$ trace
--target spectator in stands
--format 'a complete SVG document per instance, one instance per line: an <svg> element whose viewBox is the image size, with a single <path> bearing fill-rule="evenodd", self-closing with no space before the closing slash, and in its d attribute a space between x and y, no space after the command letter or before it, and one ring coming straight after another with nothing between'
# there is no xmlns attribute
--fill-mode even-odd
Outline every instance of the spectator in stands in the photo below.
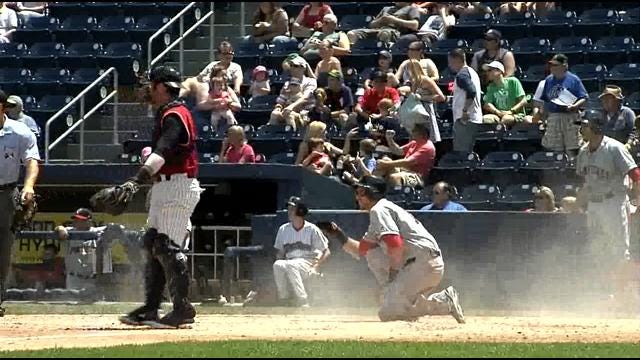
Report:
<svg viewBox="0 0 640 360"><path fill-rule="evenodd" d="M323 40L328 40L333 44L334 55L338 57L350 54L350 47L351 45L349 39L345 33L341 31L336 31L337 27L337 17L333 14L327 14L323 17L321 30L314 32L308 40L304 44L299 53L306 59L311 60L319 58L319 52L318 47Z"/></svg>
<svg viewBox="0 0 640 360"><path fill-rule="evenodd" d="M13 33L17 30L18 24L18 20L16 12L8 7L7 8L7 3L0 2L0 43L7 43L11 42L11 38Z"/></svg>
<svg viewBox="0 0 640 360"><path fill-rule="evenodd" d="M210 119L212 128L218 133L224 132L230 126L237 124L237 122L233 113L232 109L239 110L240 106L239 102L233 102L238 100L233 97L227 88L225 79L221 77L211 78L209 95L205 104L201 104L201 108L206 107L210 107L211 113L211 119Z"/></svg>
<svg viewBox="0 0 640 360"><path fill-rule="evenodd" d="M371 176L376 169L377 162L374 156L376 145L376 141L370 138L362 139L359 143L359 151L355 157L350 156L352 138L358 134L358 129L355 128L348 132L345 138L344 146L342 152L344 154L342 158L344 171L343 174L343 181L348 184L353 185L365 176Z"/></svg>
<svg viewBox="0 0 640 360"><path fill-rule="evenodd" d="M310 99L313 92L317 87L317 82L314 71L306 60L297 54L292 54L283 61L282 68L283 72L288 72L291 77L299 78L302 79L302 92L303 90L305 100Z"/></svg>
<svg viewBox="0 0 640 360"><path fill-rule="evenodd" d="M422 211L436 210L441 211L467 211L467 209L462 205L451 200L457 198L457 191L455 187L443 181L440 181L433 186L432 191L432 204L427 205L420 209Z"/></svg>
<svg viewBox="0 0 640 360"><path fill-rule="evenodd" d="M327 126L326 123L315 121L310 123L306 130L303 140L299 145L295 165L300 165L310 152L309 141L312 138L320 138L326 140L326 130ZM333 156L337 156L342 155L342 150L329 142L330 141L324 141L324 152Z"/></svg>
<svg viewBox="0 0 640 360"><path fill-rule="evenodd" d="M43 249L42 262L38 264L17 264L13 265L16 279L21 279L22 286L39 289L65 288L65 268L64 259L58 256L59 250L56 245L50 243L44 245Z"/></svg>
<svg viewBox="0 0 640 360"><path fill-rule="evenodd" d="M455 25L456 21L455 16L449 13L449 5L445 3L430 3L434 5L427 8L423 7L419 8L424 15L429 15L424 23L415 35L404 35L408 39L413 36L413 40L419 40L430 45L438 41L446 38L447 31L450 27Z"/></svg>
<svg viewBox="0 0 640 360"><path fill-rule="evenodd" d="M303 7L292 25L292 36L299 38L308 38L316 31L320 31L322 27L322 21L325 15L330 14L334 14L329 4L322 2L310 2Z"/></svg>
<svg viewBox="0 0 640 360"><path fill-rule="evenodd" d="M325 103L331 112L331 119L341 127L345 127L354 104L354 99L351 89L343 83L343 76L341 71L335 69L328 72L328 87L325 89L326 93L326 98Z"/></svg>
<svg viewBox="0 0 640 360"><path fill-rule="evenodd" d="M484 110L483 123L501 123L509 128L517 122L521 122L525 120L526 113L525 108L527 101L524 90L520 82L516 77L504 77L504 67L502 63L498 61L483 65L483 69L491 82L487 87L486 93L483 99L484 103Z"/></svg>
<svg viewBox="0 0 640 360"><path fill-rule="evenodd" d="M527 10L535 13L538 18L546 17L548 13L556 9L556 2L527 2L526 5Z"/></svg>
<svg viewBox="0 0 640 360"><path fill-rule="evenodd" d="M613 85L607 85L602 93L599 97L601 100L603 108L603 114L605 121L605 125L603 130L605 135L619 141L624 144L628 143L634 127L635 113L629 108L621 104L624 98L621 87Z"/></svg>
<svg viewBox="0 0 640 360"><path fill-rule="evenodd" d="M9 8L13 10L21 16L27 21L32 18L39 18L45 16L45 12L48 6L48 2L7 2L6 5Z"/></svg>
<svg viewBox="0 0 640 360"><path fill-rule="evenodd" d="M320 175L330 176L333 170L333 166L330 158L328 154L324 152L325 147L323 139L319 138L310 138L308 141L310 152L305 158L302 162L302 166Z"/></svg>
<svg viewBox="0 0 640 360"><path fill-rule="evenodd" d="M326 124L332 124L331 112L330 108L326 105L327 93L323 88L317 88L313 94L315 100L314 105L307 113L308 122L319 121Z"/></svg>
<svg viewBox="0 0 640 360"><path fill-rule="evenodd" d="M379 113L378 104L382 99L386 98L391 99L394 103L394 107L398 108L400 104L400 96L397 90L391 87L387 86L388 78L387 74L377 70L372 74L371 79L373 83L373 87L365 92L363 96L359 98L358 103L354 106L354 111L349 117L347 127L352 126L361 125L363 126L368 123L371 115Z"/></svg>
<svg viewBox="0 0 640 360"><path fill-rule="evenodd" d="M478 124L482 124L481 95L480 80L478 75L473 68L469 67L466 63L466 56L464 50L458 48L449 52L448 57L448 65L452 72L456 74L453 93L452 107L454 123L453 132L453 150L463 152L472 152L475 145L475 141Z"/></svg>
<svg viewBox="0 0 640 360"><path fill-rule="evenodd" d="M6 115L10 118L14 120L19 121L23 123L28 126L31 131L39 138L41 133L41 129L36 122L31 116L27 115L23 112L23 104L22 99L16 95L12 95L7 98L6 111Z"/></svg>
<svg viewBox="0 0 640 360"><path fill-rule="evenodd" d="M407 66L411 60L418 60L423 69L424 73L435 82L439 81L440 76L436 65L432 60L424 57L424 43L420 41L415 41L409 44L407 52L408 59L402 62L396 72L395 76L400 84L405 87L410 86L410 75Z"/></svg>
<svg viewBox="0 0 640 360"><path fill-rule="evenodd" d="M419 25L419 20L421 15L419 9L410 2L394 2L393 6L384 7L376 17L369 24L370 29L357 29L349 31L347 35L353 45L360 39L366 38L376 35L377 39L385 43L395 42L403 35L418 31Z"/></svg>
<svg viewBox="0 0 640 360"><path fill-rule="evenodd" d="M269 95L271 91L270 84L266 67L260 65L255 68L252 72L252 76L251 83L249 91L250 96L253 97L264 96Z"/></svg>
<svg viewBox="0 0 640 360"><path fill-rule="evenodd" d="M370 118L374 124L374 125L370 131L370 135L377 130L384 132L384 131L389 130L399 131L401 126L398 117L394 103L391 99L386 98L379 100L378 107L378 114L371 114Z"/></svg>
<svg viewBox="0 0 640 360"><path fill-rule="evenodd" d="M431 140L435 143L441 140L440 134L435 112L434 103L442 102L446 101L446 98L434 80L425 73L423 68L418 60L414 59L408 59L404 69L408 74L408 82L409 86L403 86L397 90L406 97L410 94L414 94L418 96L429 116L427 122L431 136Z"/></svg>
<svg viewBox="0 0 640 360"><path fill-rule="evenodd" d="M540 186L534 193L534 208L528 209L525 211L530 212L558 212L559 210L555 205L555 196L553 192L550 188L544 186Z"/></svg>
<svg viewBox="0 0 640 360"><path fill-rule="evenodd" d="M341 71L342 69L340 61L335 57L333 56L333 52L332 43L327 40L323 40L318 47L321 60L317 64L315 70L315 74L318 87L325 87L328 85L327 78L330 71Z"/></svg>
<svg viewBox="0 0 640 360"><path fill-rule="evenodd" d="M278 252L277 256L278 260L274 261L273 268L279 301L287 301L290 293L289 289L292 288L294 295L294 304L303 307L309 307L307 291L305 290L304 281L314 274L318 273L319 268L330 256L328 241L320 229L304 219L307 214L307 208L301 198L291 197L287 204L289 222L280 227L276 236L274 247Z"/></svg>
<svg viewBox="0 0 640 360"><path fill-rule="evenodd" d="M219 159L220 163L232 163L236 164L255 163L255 154L252 146L248 144L244 130L241 126L234 125L227 130L227 134L222 143Z"/></svg>
<svg viewBox="0 0 640 360"><path fill-rule="evenodd" d="M524 13L527 9L526 2L503 2L500 6L497 11L499 15L504 15L516 13Z"/></svg>
<svg viewBox="0 0 640 360"><path fill-rule="evenodd" d="M411 141L405 145L401 147L394 141L395 131L391 130L386 132L386 139L392 154L403 156L403 158L398 160L388 160L382 159L377 161L377 169L387 172L388 176L389 185L393 187L400 186L406 186L414 188L422 187L435 163L436 151L434 144L430 139L429 128L424 124L418 123L414 127L411 133Z"/></svg>
<svg viewBox="0 0 640 360"><path fill-rule="evenodd" d="M260 2L253 17L252 26L252 34L245 37L245 40L257 43L273 43L289 41L289 20L288 15L279 2Z"/></svg>
<svg viewBox="0 0 640 360"><path fill-rule="evenodd" d="M634 128L630 136L628 141L625 145L625 146L630 153L640 152L640 115L637 115L634 121Z"/></svg>
<svg viewBox="0 0 640 360"><path fill-rule="evenodd" d="M277 102L271 114L269 124L274 125L284 123L292 127L295 131L301 123L301 117L298 109L292 107L290 106L304 100L301 85L301 79L293 77L286 82L281 91L281 92L276 101ZM286 108L288 111L284 112Z"/></svg>
<svg viewBox="0 0 640 360"><path fill-rule="evenodd" d="M241 66L233 61L234 50L231 44L226 41L222 41L218 47L219 60L209 63L197 76L186 79L183 83L184 88L179 96L184 97L188 94L196 94L203 83L205 87L204 93L208 93L208 85L211 77L217 76L212 74L214 67L219 66L227 70L226 71L227 78L232 88L236 94L240 94L240 90L243 80L243 72Z"/></svg>
<svg viewBox="0 0 640 360"><path fill-rule="evenodd" d="M498 61L502 63L505 69L504 73L504 77L510 77L514 75L516 67L515 60L513 53L507 49L501 47L501 43L502 35L500 31L493 29L489 29L484 36L484 40L485 48L474 53L471 63L471 67L481 75L481 83L484 89L489 82L486 74L482 71L482 67L484 64L488 64L494 61Z"/></svg>
<svg viewBox="0 0 640 360"><path fill-rule="evenodd" d="M464 15L483 14L487 13L492 14L492 8L481 2L453 2L449 7L449 11L457 17Z"/></svg>
<svg viewBox="0 0 640 360"><path fill-rule="evenodd" d="M395 70L391 67L392 59L392 55L389 51L385 50L380 50L378 53L378 67L372 69L370 73L372 73L379 70L387 74L388 78L388 86L395 88L398 86L398 80L395 75ZM367 78L363 83L363 87L365 91L371 89L371 79Z"/></svg>
<svg viewBox="0 0 640 360"><path fill-rule="evenodd" d="M546 118L546 131L542 140L542 146L552 151L563 151L576 156L580 146L580 140L579 125L574 125L579 116L578 111L587 100L588 95L583 84L579 78L568 70L568 58L563 54L557 54L549 61L551 74L546 78L543 93L541 98L544 102L543 118Z"/></svg>
<svg viewBox="0 0 640 360"><path fill-rule="evenodd" d="M579 205L575 196L566 196L561 199L561 206L559 210L558 209L559 212L568 213L581 213L583 212Z"/></svg>

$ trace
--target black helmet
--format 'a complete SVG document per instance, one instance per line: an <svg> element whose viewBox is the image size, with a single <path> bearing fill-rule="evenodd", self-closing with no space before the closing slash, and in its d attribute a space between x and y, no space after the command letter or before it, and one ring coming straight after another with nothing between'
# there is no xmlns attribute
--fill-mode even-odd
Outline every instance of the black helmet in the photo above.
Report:
<svg viewBox="0 0 640 360"><path fill-rule="evenodd" d="M384 195L386 191L387 185L386 181L384 179L372 176L365 176L355 184L355 188L361 187L366 189L369 193L374 194Z"/></svg>
<svg viewBox="0 0 640 360"><path fill-rule="evenodd" d="M182 87L181 83L182 81L180 72L173 68L168 66L159 66L154 68L153 68L149 74L149 81L151 82L164 83L168 87L176 88L178 89Z"/></svg>
<svg viewBox="0 0 640 360"><path fill-rule="evenodd" d="M308 209L306 205L300 197L293 196L288 199L287 204L289 206L295 207L296 209L296 215L299 216L303 217L307 215L308 213Z"/></svg>

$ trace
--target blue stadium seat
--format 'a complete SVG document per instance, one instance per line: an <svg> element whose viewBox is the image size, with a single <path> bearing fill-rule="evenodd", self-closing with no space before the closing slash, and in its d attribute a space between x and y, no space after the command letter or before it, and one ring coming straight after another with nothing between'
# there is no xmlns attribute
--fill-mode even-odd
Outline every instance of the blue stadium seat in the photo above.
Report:
<svg viewBox="0 0 640 360"><path fill-rule="evenodd" d="M461 48L468 52L469 47L467 41L463 39L442 39L433 44L431 48L431 51L427 54L429 58L431 58L439 69L447 68L447 59L449 51L450 51L456 48Z"/></svg>
<svg viewBox="0 0 640 360"><path fill-rule="evenodd" d="M65 48L62 43L50 42L45 42L43 43L36 43L28 49L27 53L22 56L23 66L30 68L53 66L57 65L57 59L59 55L64 54Z"/></svg>
<svg viewBox="0 0 640 360"><path fill-rule="evenodd" d="M531 65L544 63L546 57L546 53L550 50L551 46L550 41L545 38L538 38L535 37L531 38L522 38L515 40L512 44L511 49L514 55L516 64L522 68L529 68Z"/></svg>
<svg viewBox="0 0 640 360"><path fill-rule="evenodd" d="M121 11L120 3L116 2L84 2L84 8L88 14L95 14L98 18L103 18L111 16L116 16L120 15Z"/></svg>
<svg viewBox="0 0 640 360"><path fill-rule="evenodd" d="M415 210L419 210L427 205L432 203L431 197L433 185L427 185L424 189L420 190L416 190L414 193L413 198L408 206L409 209ZM457 200L457 197L452 197L452 200Z"/></svg>
<svg viewBox="0 0 640 360"><path fill-rule="evenodd" d="M72 93L76 93L83 90L100 76L102 71L96 67L91 67L87 68L79 68L75 69L69 79L67 80L66 85Z"/></svg>
<svg viewBox="0 0 640 360"><path fill-rule="evenodd" d="M346 15L340 19L339 18L338 30L346 32L350 30L362 28L369 28L369 23L373 20L373 16L367 15L354 14L352 15Z"/></svg>
<svg viewBox="0 0 640 360"><path fill-rule="evenodd" d="M351 54L340 59L343 66L362 68L377 66L377 53L381 50L385 48L385 44L375 39L362 39L351 46Z"/></svg>
<svg viewBox="0 0 640 360"><path fill-rule="evenodd" d="M330 5L334 14L339 19L340 19L347 15L358 14L361 10L358 2L334 2L330 4Z"/></svg>
<svg viewBox="0 0 640 360"><path fill-rule="evenodd" d="M478 13L466 14L462 14L458 19L456 25L450 28L447 35L452 38L466 38L470 39L483 37L483 35L488 28L494 21L494 16L490 13Z"/></svg>
<svg viewBox="0 0 640 360"><path fill-rule="evenodd" d="M81 68L79 67L97 66L97 57L103 53L103 48L101 44L92 42L76 42L78 43L73 43L67 47L64 53L58 56L58 61L60 66L70 69Z"/></svg>
<svg viewBox="0 0 640 360"><path fill-rule="evenodd" d="M182 10L183 8L187 6L187 3L183 2L159 2L157 3L158 9L162 15L172 17ZM203 14L207 12L208 8L207 9L207 10L203 12ZM187 23L184 24L187 25Z"/></svg>
<svg viewBox="0 0 640 360"><path fill-rule="evenodd" d="M570 166L570 160L566 153L561 152L545 151L540 151L532 154L528 157L524 166L524 169L529 170L563 170Z"/></svg>
<svg viewBox="0 0 640 360"><path fill-rule="evenodd" d="M599 38L605 36L609 36L613 34L613 29L614 25L619 19L618 13L616 10L603 8L596 8L592 9L589 9L583 12L579 17L577 21L573 26L573 33L577 36L583 36L593 38Z"/></svg>
<svg viewBox="0 0 640 360"><path fill-rule="evenodd" d="M130 40L137 43L146 44L151 36L159 29L163 26L170 20L167 16L156 14L151 14L153 15L148 15L138 18L136 22L134 27L128 30ZM162 36L160 36L158 41L163 42ZM170 32L172 28L168 28L168 32Z"/></svg>
<svg viewBox="0 0 640 360"><path fill-rule="evenodd" d="M498 30L503 34L503 38L513 40L527 36L528 36L530 26L535 20L535 15L531 12L526 12L522 13L518 12L508 12L497 17L495 21L491 26L491 28Z"/></svg>
<svg viewBox="0 0 640 360"><path fill-rule="evenodd" d="M296 2L298 3L293 2L289 2L289 3L282 4L282 8L284 9L288 16L290 20L295 20L298 15L305 5L304 3Z"/></svg>
<svg viewBox="0 0 640 360"><path fill-rule="evenodd" d="M26 53L28 49L26 45L22 43L4 43L0 45L0 62L2 65L2 67L15 67L19 68L23 66L22 57Z"/></svg>
<svg viewBox="0 0 640 360"><path fill-rule="evenodd" d="M281 64L289 54L293 53L297 53L304 43L300 43L294 38L289 38L288 40L283 42L279 42L275 44L269 44L267 48L267 52L263 55L262 60L262 64L268 68L281 68Z"/></svg>
<svg viewBox="0 0 640 360"><path fill-rule="evenodd" d="M295 163L296 155L294 152L287 152L283 153L279 153L269 157L268 162L271 163L281 164L292 165Z"/></svg>
<svg viewBox="0 0 640 360"><path fill-rule="evenodd" d="M497 151L488 153L482 160L478 169L485 170L516 170L521 168L525 163L523 155L521 153L512 151Z"/></svg>
<svg viewBox="0 0 640 360"><path fill-rule="evenodd" d="M476 139L476 149L481 153L488 151L497 150L506 132L505 126L501 124L477 124Z"/></svg>
<svg viewBox="0 0 640 360"><path fill-rule="evenodd" d="M130 30L135 27L135 22L134 17L118 15L116 16L110 16L106 17L99 22L96 28L90 31L92 37L94 41L104 43L119 42L117 41L129 40L128 35Z"/></svg>
<svg viewBox="0 0 640 360"><path fill-rule="evenodd" d="M545 16L537 18L535 22L531 26L531 35L535 37L539 37L553 39L557 38L559 34L566 34L570 33L573 26L577 21L577 17L575 11L569 10L562 10L558 9L550 12Z"/></svg>
<svg viewBox="0 0 640 360"><path fill-rule="evenodd" d="M86 16L88 14L88 10L85 7L86 2L52 2L48 4L49 16L60 18L66 16L82 15Z"/></svg>
<svg viewBox="0 0 640 360"><path fill-rule="evenodd" d="M521 83L526 93L530 94L534 93L537 87L539 82L545 78L545 65L535 64L530 66L523 72L520 78Z"/></svg>
<svg viewBox="0 0 640 360"><path fill-rule="evenodd" d="M407 209L409 204L413 201L415 191L413 188L406 186L401 186L391 187L387 186L387 190L385 196L386 199L403 208Z"/></svg>
<svg viewBox="0 0 640 360"><path fill-rule="evenodd" d="M471 178L473 172L480 163L480 159L477 153L474 152L470 153L464 152L448 151L439 160L437 164L433 169L429 176L429 182L435 182L444 180L452 184L461 185L468 183L468 179Z"/></svg>
<svg viewBox="0 0 640 360"><path fill-rule="evenodd" d="M56 29L58 25L58 18L50 18L46 16L25 18L18 12L19 25L17 31L12 36L12 41L24 43L28 45L38 42L44 42L51 41L52 31Z"/></svg>
<svg viewBox="0 0 640 360"><path fill-rule="evenodd" d="M464 206L469 210L492 210L493 206L500 196L501 192L499 187L495 185L483 184L478 185L473 185L465 187L462 191L460 198L458 202Z"/></svg>
<svg viewBox="0 0 640 360"><path fill-rule="evenodd" d="M136 19L144 16L157 14L161 13L159 11L158 4L154 2L121 2L120 6L124 14L135 17Z"/></svg>
<svg viewBox="0 0 640 360"><path fill-rule="evenodd" d="M236 118L239 123L250 124L257 127L267 123L271 112L275 106L277 95L268 95L264 96L252 97L244 108L237 114Z"/></svg>
<svg viewBox="0 0 640 360"><path fill-rule="evenodd" d="M640 7L634 7L636 8L629 9L619 14L619 17L615 24L614 31L617 36L626 35L636 38L640 39Z"/></svg>
<svg viewBox="0 0 640 360"><path fill-rule="evenodd" d="M605 80L607 84L613 83L621 87L626 95L640 90L640 84L637 79L640 79L640 63L626 63L624 64L619 64L610 69L609 73L606 75Z"/></svg>
<svg viewBox="0 0 640 360"><path fill-rule="evenodd" d="M256 132L255 136L259 138L289 138L297 135L295 131L291 127L290 125L274 125L266 124L259 127Z"/></svg>
<svg viewBox="0 0 640 360"><path fill-rule="evenodd" d="M504 148L514 151L518 151L524 153L531 153L541 149L541 140L544 133L542 124L530 123L523 122L515 124L505 135L503 138Z"/></svg>
<svg viewBox="0 0 640 360"><path fill-rule="evenodd" d="M636 115L640 115L640 92L634 92L625 99L626 105L634 111Z"/></svg>
<svg viewBox="0 0 640 360"><path fill-rule="evenodd" d="M26 91L37 98L43 97L44 95L51 94L64 94L63 85L69 79L70 75L69 70L62 68L48 67L46 68L39 68L34 71L31 77L28 78L26 82Z"/></svg>
<svg viewBox="0 0 640 360"><path fill-rule="evenodd" d="M239 38L234 41L234 45L233 45L235 53L234 58L234 62L238 63L242 68L252 68L260 64L260 59L268 54L268 45L264 43L255 43L251 40L246 42L243 38Z"/></svg>
<svg viewBox="0 0 640 360"><path fill-rule="evenodd" d="M88 41L87 36L88 38L89 31L93 30L97 25L96 17L82 14L72 15L65 18L53 32L56 42L69 43L80 41Z"/></svg>
<svg viewBox="0 0 640 360"><path fill-rule="evenodd" d="M361 82L360 81L360 77L358 73L357 69L350 67L346 68L344 67L342 68L343 78L344 84L352 90L352 93L355 93Z"/></svg>
<svg viewBox="0 0 640 360"><path fill-rule="evenodd" d="M0 68L0 87L7 95L16 94L24 94L24 85L27 80L30 76L30 72L28 69L12 68L6 68L2 67L4 68Z"/></svg>
<svg viewBox="0 0 640 360"><path fill-rule="evenodd" d="M617 64L627 62L629 54L635 45L635 42L633 38L628 36L617 36L613 37L607 37L599 39L594 45L587 56L589 62L604 64L609 67L615 66Z"/></svg>
<svg viewBox="0 0 640 360"><path fill-rule="evenodd" d="M126 85L135 83L137 79L136 75L133 69L135 61L139 64L142 54L142 48L140 44L129 42L123 42L121 43L110 43L105 49L104 53L97 58L99 66L105 69L111 67L115 67L118 72L120 84L124 84Z"/></svg>
<svg viewBox="0 0 640 360"><path fill-rule="evenodd" d="M590 38L586 37L579 37L571 36L569 37L562 37L557 39L552 46L551 52L556 53L564 53L569 59L569 65L581 63L585 62L585 55L592 49L592 42Z"/></svg>
<svg viewBox="0 0 640 360"><path fill-rule="evenodd" d="M586 109L593 110L602 110L602 103L600 99L599 100L600 91L595 91L588 93L588 97L587 101L585 105Z"/></svg>
<svg viewBox="0 0 640 360"><path fill-rule="evenodd" d="M593 64L575 64L570 67L570 71L577 75L581 80L587 91L590 92L597 91L601 89L602 82L607 71L607 66L600 64Z"/></svg>
<svg viewBox="0 0 640 360"><path fill-rule="evenodd" d="M52 116L73 99L73 96L61 95L46 95L37 101L37 106L29 110L29 114L40 124L44 124ZM76 107L75 104L64 113L76 116Z"/></svg>
<svg viewBox="0 0 640 360"><path fill-rule="evenodd" d="M506 187L496 202L496 204L499 210L512 211L522 211L532 207L534 200L534 193L538 188L533 184L514 184Z"/></svg>

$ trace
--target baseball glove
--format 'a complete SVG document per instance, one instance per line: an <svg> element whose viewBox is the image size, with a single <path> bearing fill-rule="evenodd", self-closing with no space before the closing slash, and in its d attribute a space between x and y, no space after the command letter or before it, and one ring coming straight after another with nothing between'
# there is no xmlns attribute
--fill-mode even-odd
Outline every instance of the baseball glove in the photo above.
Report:
<svg viewBox="0 0 640 360"><path fill-rule="evenodd" d="M323 221L316 223L316 225L330 241L336 241L343 245L347 242L348 238L345 234L343 230L334 222Z"/></svg>
<svg viewBox="0 0 640 360"><path fill-rule="evenodd" d="M31 201L27 203L23 203L21 199L21 195L18 193L16 196L15 203L16 205L13 219L12 228L15 231L19 231L30 225L37 211L37 201L35 195Z"/></svg>
<svg viewBox="0 0 640 360"><path fill-rule="evenodd" d="M108 188L100 190L90 198L90 202L93 209L98 212L105 212L114 216L122 214L126 209L129 203L133 200L134 196L139 190L139 186L133 181L128 181L122 185Z"/></svg>

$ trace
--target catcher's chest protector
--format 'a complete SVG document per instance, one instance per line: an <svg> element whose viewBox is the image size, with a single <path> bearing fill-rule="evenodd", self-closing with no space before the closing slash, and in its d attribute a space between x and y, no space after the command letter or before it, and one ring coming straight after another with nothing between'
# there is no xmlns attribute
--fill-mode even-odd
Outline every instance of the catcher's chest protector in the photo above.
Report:
<svg viewBox="0 0 640 360"><path fill-rule="evenodd" d="M170 114L178 116L188 133L188 142L184 144L180 144L175 148L171 149L164 154L165 163L158 173L168 175L181 173L185 173L190 177L196 177L198 172L198 156L196 148L197 129L193 120L191 113L183 103L176 106L170 107L163 111L155 127L152 142L152 147L156 148L159 139L161 135L161 131L165 118Z"/></svg>

